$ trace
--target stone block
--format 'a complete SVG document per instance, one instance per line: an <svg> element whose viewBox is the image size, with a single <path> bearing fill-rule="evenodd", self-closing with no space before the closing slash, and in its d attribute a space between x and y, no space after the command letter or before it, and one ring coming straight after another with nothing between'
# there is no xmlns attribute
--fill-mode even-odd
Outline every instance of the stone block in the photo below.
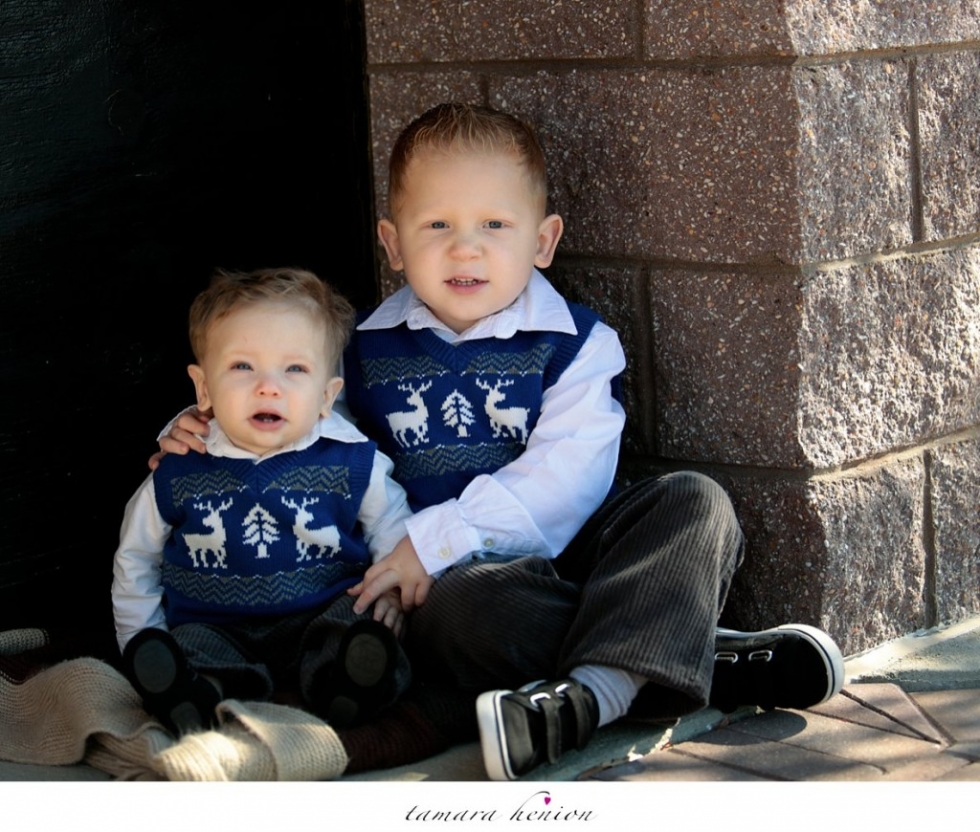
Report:
<svg viewBox="0 0 980 832"><path fill-rule="evenodd" d="M924 231L927 240L937 240L975 233L980 229L980 98L980 53L968 52L919 58L917 70L918 102Z"/></svg>
<svg viewBox="0 0 980 832"><path fill-rule="evenodd" d="M688 60L698 58L725 58L753 56L787 56L795 54L794 38L788 27L787 15L783 5L766 0L738 0L734 2L712 3L701 0L651 0L645 4L645 51L648 58L666 60Z"/></svg>
<svg viewBox="0 0 980 832"><path fill-rule="evenodd" d="M832 466L915 444L977 423L980 412L980 247L854 266L814 274L804 291L805 312L798 345L804 362L799 403L801 417L800 440L809 461L816 466Z"/></svg>
<svg viewBox="0 0 980 832"><path fill-rule="evenodd" d="M664 271L652 273L650 289L653 321L656 400L656 431L659 455L670 459L791 468L807 464L799 442L797 423L801 356L798 343L802 294L797 275L765 272L744 274L733 273Z"/></svg>
<svg viewBox="0 0 980 832"><path fill-rule="evenodd" d="M637 52L640 27L636 18L636 4L623 1L597 4L584 0L542 3L537 0L509 0L505 3L462 3L445 0L364 0L368 63L426 63L451 61L584 58L589 59L633 56Z"/></svg>
<svg viewBox="0 0 980 832"><path fill-rule="evenodd" d="M868 61L816 67L767 66L720 69L541 72L524 77L490 77L490 103L519 113L536 125L548 158L555 207L567 219L566 248L576 253L721 262L792 263L839 258L904 246L912 241L910 142L908 128L908 68L900 61Z"/></svg>
<svg viewBox="0 0 980 832"><path fill-rule="evenodd" d="M650 289L653 321L658 453L667 458L701 462L792 468L827 469L904 448L980 423L980 247L812 271L806 278L791 271L763 270L748 273L660 271L652 274Z"/></svg>
<svg viewBox="0 0 980 832"><path fill-rule="evenodd" d="M791 0L785 3L774 3L770 0L734 0L730 2L706 2L702 0L652 0L646 4L646 52L649 57L659 59L726 58L734 56L820 55L974 40L980 37L980 13L972 0Z"/></svg>
<svg viewBox="0 0 980 832"><path fill-rule="evenodd" d="M957 620L980 613L980 440L974 439L958 444L948 445L935 449L930 455L932 494L932 514L934 523L936 559L936 608L939 621Z"/></svg>
<svg viewBox="0 0 980 832"><path fill-rule="evenodd" d="M798 112L793 115L799 130L798 173L793 183L801 207L802 261L829 260L898 248L912 242L912 180L909 119L908 65L903 61L851 61L833 65L798 67L793 76Z"/></svg>
<svg viewBox="0 0 980 832"><path fill-rule="evenodd" d="M653 448L647 427L651 422L652 402L652 387L651 350L649 341L650 325L642 300L642 270L636 265L614 266L572 265L560 259L548 272L548 277L568 300L588 306L600 314L605 322L619 333L626 357L627 365L623 378L623 403L627 413L627 420L623 449L625 453L653 453Z"/></svg>
<svg viewBox="0 0 980 832"><path fill-rule="evenodd" d="M856 474L822 478L780 480L775 476L722 481L728 488L747 539L746 560L736 575L726 608L726 621L742 629L759 629L793 621L815 625L832 634L846 656L925 626L925 554L922 542L924 470L920 459L909 459Z"/></svg>
<svg viewBox="0 0 980 832"><path fill-rule="evenodd" d="M490 104L518 113L536 125L547 158L555 208L566 220L565 252L650 258L669 257L683 260L793 262L800 251L796 166L798 115L791 69L784 67L744 67L721 70L696 69L673 71L652 69L543 72L517 77L491 76Z"/></svg>

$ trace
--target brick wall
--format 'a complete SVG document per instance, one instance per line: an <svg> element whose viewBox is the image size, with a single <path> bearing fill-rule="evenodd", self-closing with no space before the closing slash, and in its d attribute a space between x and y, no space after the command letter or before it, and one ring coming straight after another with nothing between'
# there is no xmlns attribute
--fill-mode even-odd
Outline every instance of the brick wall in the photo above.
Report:
<svg viewBox="0 0 980 832"><path fill-rule="evenodd" d="M625 388L630 419L622 466L628 478L688 466L709 472L730 490L751 543L729 606L741 627L799 620L827 627L851 653L901 633L980 612L980 4L974 0L649 0L645 2L365 0L370 107L379 212L384 212L385 158L401 125L443 99L482 102L517 113L535 123L548 157L554 207L567 221L560 256L548 275L568 296L594 306L621 332L630 360ZM398 284L387 271L381 278L384 292Z"/></svg>

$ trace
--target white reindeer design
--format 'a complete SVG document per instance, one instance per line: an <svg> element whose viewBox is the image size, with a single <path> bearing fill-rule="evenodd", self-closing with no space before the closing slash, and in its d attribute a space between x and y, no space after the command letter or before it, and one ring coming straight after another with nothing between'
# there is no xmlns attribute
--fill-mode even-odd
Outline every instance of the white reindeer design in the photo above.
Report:
<svg viewBox="0 0 980 832"><path fill-rule="evenodd" d="M505 393L499 388L513 385L513 380L499 379L493 386L478 379L476 383L479 388L487 392L484 408L486 413L490 420L494 438L500 437L505 430L511 438L517 439L524 444L527 440L527 424L529 409L521 407L511 407L501 408L497 406L505 397Z"/></svg>
<svg viewBox="0 0 980 832"><path fill-rule="evenodd" d="M429 412L422 399L422 393L428 390L432 385L430 381L423 384L417 389L409 384L399 384L398 389L409 394L406 402L415 409L407 411L397 411L387 415L387 421L396 441L403 447L409 447L408 436L409 431L414 434L413 446L427 441Z"/></svg>
<svg viewBox="0 0 980 832"><path fill-rule="evenodd" d="M194 508L207 513L201 523L212 530L209 534L190 533L184 535L184 542L189 551L193 564L195 568L208 566L206 555L209 551L215 558L214 567L227 568L226 559L226 531L220 513L228 509L233 504L231 498L214 508L210 502L193 504ZM200 564L197 558L200 554Z"/></svg>
<svg viewBox="0 0 980 832"><path fill-rule="evenodd" d="M307 507L318 502L319 498L302 498L302 503L298 505L295 501L282 497L282 503L296 512L296 519L292 529L296 539L296 544L298 553L297 562L311 560L311 550L318 549L315 558L319 559L323 556L331 557L340 552L340 538L338 526L332 525L311 529L308 525L314 518L312 513L308 511Z"/></svg>

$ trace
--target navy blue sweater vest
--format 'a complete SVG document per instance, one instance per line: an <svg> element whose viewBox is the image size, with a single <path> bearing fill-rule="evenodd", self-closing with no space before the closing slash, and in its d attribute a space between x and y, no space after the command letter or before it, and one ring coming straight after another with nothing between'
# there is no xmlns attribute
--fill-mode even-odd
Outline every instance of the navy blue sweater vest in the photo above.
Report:
<svg viewBox="0 0 980 832"><path fill-rule="evenodd" d="M289 614L319 607L359 581L371 560L356 516L369 482L376 446L372 442L344 443L321 439L305 450L277 455L257 464L252 460L215 457L207 454L167 455L154 475L156 503L163 519L174 528L164 550L162 572L166 618L170 627L189 622L231 623L261 616Z"/></svg>
<svg viewBox="0 0 980 832"><path fill-rule="evenodd" d="M543 392L554 384L578 353L599 317L592 310L568 303L578 331L573 335L551 332L519 332L509 339L488 338L449 344L429 330L411 330L404 324L391 329L355 331L344 360L347 402L361 429L378 441L379 447L395 461L394 478L406 488L413 511L456 498L476 475L494 472L520 456L540 414Z"/></svg>

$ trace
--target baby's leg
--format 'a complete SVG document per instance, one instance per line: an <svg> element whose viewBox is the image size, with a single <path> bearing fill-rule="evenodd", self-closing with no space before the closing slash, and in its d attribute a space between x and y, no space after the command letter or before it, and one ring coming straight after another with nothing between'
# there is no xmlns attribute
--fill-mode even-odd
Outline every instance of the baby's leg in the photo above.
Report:
<svg viewBox="0 0 980 832"><path fill-rule="evenodd" d="M170 633L159 629L149 628L142 631L130 640L123 654L124 668L134 687L142 698L145 709L160 720L169 730L178 735L207 728L213 725L215 718L215 708L221 698L218 687L209 680L194 671L177 641Z"/></svg>
<svg viewBox="0 0 980 832"><path fill-rule="evenodd" d="M409 686L411 679L410 665L401 645L390 629L371 618L370 611L360 615L353 613L354 598L345 595L336 599L311 621L302 636L299 673L301 694L310 709L335 727L342 728L361 723L396 700Z"/></svg>

